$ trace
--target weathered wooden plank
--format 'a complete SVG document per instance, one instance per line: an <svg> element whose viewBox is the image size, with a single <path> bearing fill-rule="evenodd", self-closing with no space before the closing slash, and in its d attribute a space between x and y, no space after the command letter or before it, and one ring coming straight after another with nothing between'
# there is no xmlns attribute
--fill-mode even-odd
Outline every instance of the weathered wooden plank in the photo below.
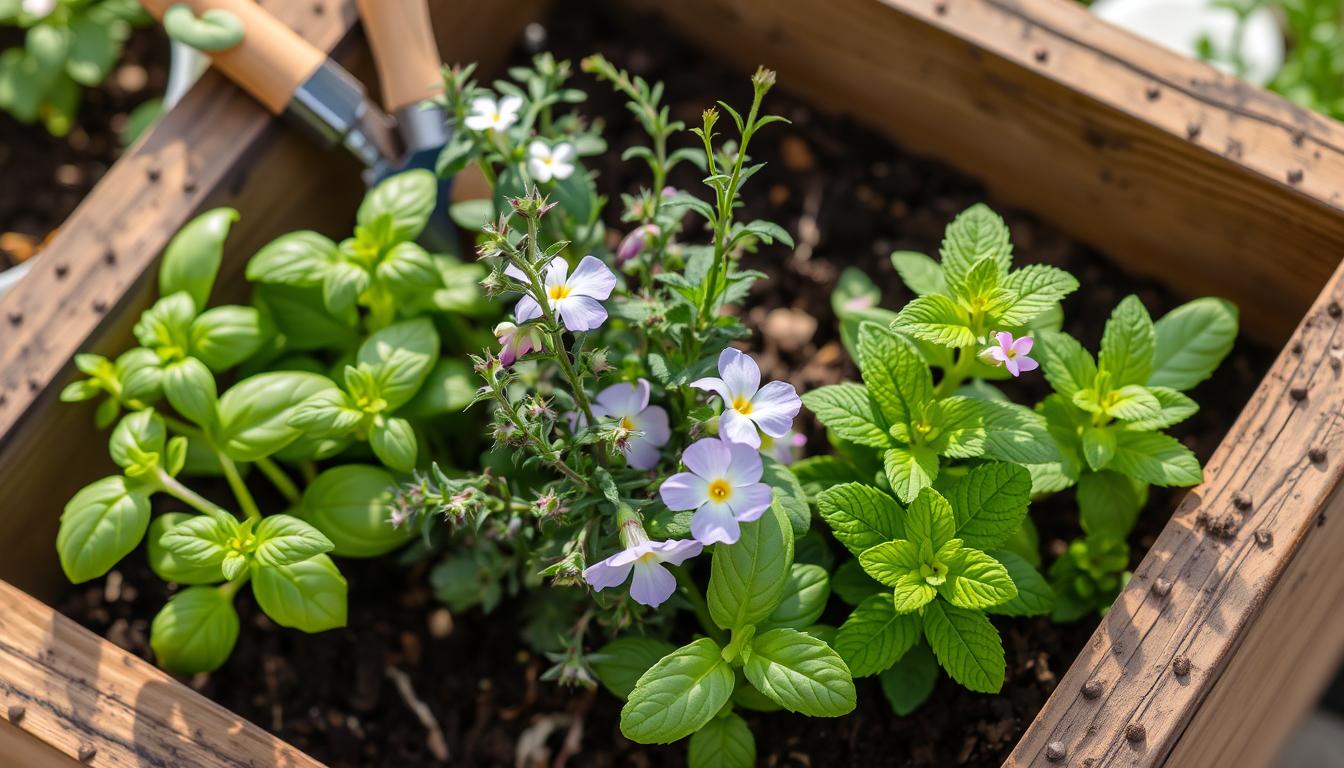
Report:
<svg viewBox="0 0 1344 768"><path fill-rule="evenodd" d="M986 183L995 199L1030 209L1143 274L1154 275L1187 295L1217 294L1240 303L1249 333L1279 343L1287 336L1344 254L1344 218L1339 215L1344 185L1344 127L1110 26L1069 0L683 0L670 4L630 0L667 16L679 31L746 69L762 64L779 69L781 86L797 91L819 106L851 115L917 152L938 157Z"/></svg>
<svg viewBox="0 0 1344 768"><path fill-rule="evenodd" d="M64 758L21 765L62 766L83 763L112 768L249 768L260 765L281 768L317 767L321 764L222 707L202 697L144 661L115 647L9 584L0 581L0 712L8 721L0 743L19 743L15 728L47 747ZM22 753L35 758L43 752L34 747Z"/></svg>

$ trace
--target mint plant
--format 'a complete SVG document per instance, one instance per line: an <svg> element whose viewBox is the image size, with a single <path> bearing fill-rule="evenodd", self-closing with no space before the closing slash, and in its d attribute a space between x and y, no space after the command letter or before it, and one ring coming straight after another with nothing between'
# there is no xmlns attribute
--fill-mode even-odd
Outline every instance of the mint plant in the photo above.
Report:
<svg viewBox="0 0 1344 768"><path fill-rule="evenodd" d="M73 126L83 87L98 87L120 59L123 45L134 27L147 25L151 19L135 0L7 0L0 4L0 23L25 29L25 45L0 52L0 108L24 123L41 122L54 136L65 136Z"/></svg>

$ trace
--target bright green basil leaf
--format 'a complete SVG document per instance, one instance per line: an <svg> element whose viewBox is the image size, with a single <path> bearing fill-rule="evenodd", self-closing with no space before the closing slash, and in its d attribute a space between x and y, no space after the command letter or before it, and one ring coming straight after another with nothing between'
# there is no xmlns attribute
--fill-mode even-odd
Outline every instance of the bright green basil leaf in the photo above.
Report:
<svg viewBox="0 0 1344 768"><path fill-rule="evenodd" d="M620 724L622 735L640 744L662 744L676 741L700 730L722 709L733 693L735 678L731 666L723 660L719 646L710 638L700 638L664 657L640 677L622 710Z"/></svg>
<svg viewBox="0 0 1344 768"><path fill-rule="evenodd" d="M841 439L861 445L877 448L886 448L891 442L884 420L864 385L848 382L825 386L803 393L802 399L807 408L814 413L819 421Z"/></svg>
<svg viewBox="0 0 1344 768"><path fill-rule="evenodd" d="M889 447L883 454L884 470L889 483L899 499L903 502L909 503L922 490L931 486L939 472L939 458L936 452L927 446Z"/></svg>
<svg viewBox="0 0 1344 768"><path fill-rule="evenodd" d="M370 274L364 267L347 261L338 261L332 263L324 272L322 286L323 303L328 312L339 314L350 311L371 282Z"/></svg>
<svg viewBox="0 0 1344 768"><path fill-rule="evenodd" d="M763 630L780 627L788 627L801 630L815 623L822 613L830 594L829 579L825 569L817 565L794 563L791 569L779 603L769 615L758 624L758 629Z"/></svg>
<svg viewBox="0 0 1344 768"><path fill-rule="evenodd" d="M220 424L219 433L224 451L232 458L239 461L253 461L271 455L299 437L300 431L287 423L297 405L321 391L335 388L335 384L324 376L312 373L282 371L258 374L238 382L220 397L218 407Z"/></svg>
<svg viewBox="0 0 1344 768"><path fill-rule="evenodd" d="M1186 303L1167 314L1155 323L1155 350L1152 373L1146 383L1155 387L1167 387L1177 390L1188 390L1209 377L1230 351L1238 331L1238 311L1235 305L1223 299L1205 297Z"/></svg>
<svg viewBox="0 0 1344 768"><path fill-rule="evenodd" d="M173 238L165 250L159 273L160 296L167 297L184 290L191 298L197 311L206 308L222 259L223 246L232 225L239 220L239 213L231 208L217 208L199 215L182 228Z"/></svg>
<svg viewBox="0 0 1344 768"><path fill-rule="evenodd" d="M856 693L850 672L838 654L821 640L793 629L779 628L761 633L754 638L745 659L744 672L754 687L787 710L815 717L834 717L846 714L855 708Z"/></svg>
<svg viewBox="0 0 1344 768"><path fill-rule="evenodd" d="M280 567L265 566L254 568L252 584L254 596L265 613L279 625L313 633L346 626L347 619L347 582L331 559L324 553L305 560Z"/></svg>
<svg viewBox="0 0 1344 768"><path fill-rule="evenodd" d="M475 400L477 379L467 361L452 357L439 359L415 395L399 409L399 415L413 419L424 418L460 412Z"/></svg>
<svg viewBox="0 0 1344 768"><path fill-rule="evenodd" d="M190 295L184 290L161 298L141 315L133 329L134 334L143 346L161 351L167 360L186 354L189 343L189 327L197 312L197 307Z"/></svg>
<svg viewBox="0 0 1344 768"><path fill-rule="evenodd" d="M167 434L163 420L152 408L130 413L122 419L114 430L109 441L109 452L112 459L118 466L128 470L145 461L163 463Z"/></svg>
<svg viewBox="0 0 1344 768"><path fill-rule="evenodd" d="M860 327L857 340L859 365L869 394L877 404L887 424L910 424L933 397L932 376L928 365L912 341L901 335L871 323L865 323Z"/></svg>
<svg viewBox="0 0 1344 768"><path fill-rule="evenodd" d="M1174 438L1158 433L1121 431L1117 433L1117 450L1108 468L1149 484L1167 487L1196 485L1203 481L1202 469L1191 451Z"/></svg>
<svg viewBox="0 0 1344 768"><path fill-rule="evenodd" d="M392 469L408 473L415 468L418 449L417 435L409 421L398 417L375 422L369 433L369 443L374 453L383 464Z"/></svg>
<svg viewBox="0 0 1344 768"><path fill-rule="evenodd" d="M915 613L897 614L890 593L872 595L860 603L840 627L834 644L837 652L845 662L854 678L876 675L888 668L906 653L920 638L919 619Z"/></svg>
<svg viewBox="0 0 1344 768"><path fill-rule="evenodd" d="M1198 404L1186 395L1172 388L1151 386L1146 388L1158 403L1159 408L1156 413L1140 418L1128 419L1123 427L1128 430L1153 431L1167 428L1183 421L1198 412Z"/></svg>
<svg viewBox="0 0 1344 768"><path fill-rule="evenodd" d="M1078 281L1070 274L1057 268L1040 264L1033 264L1010 273L1001 285L1012 298L1006 306L995 312L999 327L1013 327L1025 325L1057 306L1059 301L1079 287Z"/></svg>
<svg viewBox="0 0 1344 768"><path fill-rule="evenodd" d="M988 207L982 204L976 204L957 216L947 228L940 250L943 271L949 284L964 280L974 265L982 259L992 259L1002 273L1007 273L1011 266L1012 247L1008 228L1001 218Z"/></svg>
<svg viewBox="0 0 1344 768"><path fill-rule="evenodd" d="M950 298L940 294L932 294L915 298L900 311L897 321L897 326L901 332L936 345L953 348L965 347L975 343L976 336L970 325L970 314Z"/></svg>
<svg viewBox="0 0 1344 768"><path fill-rule="evenodd" d="M241 527L224 516L196 515L187 520L181 521L166 530L159 540L160 545L177 560L187 565L207 567L220 565L230 553L235 552L234 541Z"/></svg>
<svg viewBox="0 0 1344 768"><path fill-rule="evenodd" d="M192 586L174 595L151 622L150 643L160 667L177 674L188 675L212 671L222 666L231 653L236 642L240 625L239 618L230 598L218 588L206 586Z"/></svg>
<svg viewBox="0 0 1344 768"><path fill-rule="evenodd" d="M1107 427L1088 427L1083 430L1082 439L1083 454L1089 466L1094 470L1099 470L1105 467L1115 455L1117 444L1116 437L1117 431Z"/></svg>
<svg viewBox="0 0 1344 768"><path fill-rule="evenodd" d="M928 544L932 550L937 550L956 536L956 518L951 505L942 495L932 488L926 488L920 492L907 510L904 520L906 538L916 545Z"/></svg>
<svg viewBox="0 0 1344 768"><path fill-rule="evenodd" d="M333 544L321 531L303 520L290 515L279 514L266 517L257 526L254 533L257 543L255 554L257 565L263 567L279 567L301 562L333 549Z"/></svg>
<svg viewBox="0 0 1344 768"><path fill-rule="evenodd" d="M732 545L715 544L707 596L710 613L716 624L725 629L740 629L758 623L770 615L779 603L787 583L793 559L793 538L791 526L780 510L772 506L759 520L743 524L739 541Z"/></svg>
<svg viewBox="0 0 1344 768"><path fill-rule="evenodd" d="M130 33L130 27L124 22L116 19L96 18L93 13L73 18L70 24L71 41L69 57L65 63L66 73L78 84L89 87L96 87L100 85L115 65L121 53L122 45Z"/></svg>
<svg viewBox="0 0 1344 768"><path fill-rule="evenodd" d="M939 676L938 662L926 644L921 642L912 648L893 665L881 674L879 678L883 692L896 715L903 716L909 715L921 706L931 694Z"/></svg>
<svg viewBox="0 0 1344 768"><path fill-rule="evenodd" d="M911 251L896 251L891 254L892 264L908 288L917 295L944 294L948 291L942 269L937 262L925 254Z"/></svg>
<svg viewBox="0 0 1344 768"><path fill-rule="evenodd" d="M984 693L996 693L1001 690L1006 672L1006 665L1002 643L997 631L983 613L934 601L927 605L923 614L923 624L926 637L940 664L956 682L973 691Z"/></svg>
<svg viewBox="0 0 1344 768"><path fill-rule="evenodd" d="M1093 387L1097 374L1097 366L1091 354L1072 337L1065 333L1048 331L1038 333L1036 347L1042 364L1045 377L1055 391L1066 398L1071 398L1082 390Z"/></svg>
<svg viewBox="0 0 1344 768"><path fill-rule="evenodd" d="M1000 615L1017 616L1027 616L1048 615L1054 608L1054 592L1045 579L1029 562L1017 553L1006 550L996 550L986 553L1000 563L1007 572L1018 592L1014 597L988 608L988 612Z"/></svg>
<svg viewBox="0 0 1344 768"><path fill-rule="evenodd" d="M876 594L890 595L890 591L866 573L857 559L851 559L843 561L831 576L830 583L833 593L850 606L856 606L869 596Z"/></svg>
<svg viewBox="0 0 1344 768"><path fill-rule="evenodd" d="M1115 471L1085 472L1079 475L1077 497L1082 528L1091 537L1124 539L1132 529L1142 505L1143 498L1134 480Z"/></svg>
<svg viewBox="0 0 1344 768"><path fill-rule="evenodd" d="M187 357L167 365L163 370L162 385L164 396L178 413L193 423L209 428L216 423L218 399L215 379L204 363L194 357Z"/></svg>
<svg viewBox="0 0 1344 768"><path fill-rule="evenodd" d="M1132 384L1147 384L1152 371L1155 348L1155 329L1147 311L1137 296L1132 295L1125 298L1113 312L1106 324L1101 343L1101 349L1098 360L1099 370L1109 372L1111 376L1111 386L1117 388Z"/></svg>
<svg viewBox="0 0 1344 768"><path fill-rule="evenodd" d="M209 584L224 580L219 566L197 566L186 563L177 558L162 545L160 540L164 533L179 524L195 518L194 514L178 512L169 512L154 518L149 525L147 543L149 565L156 575L165 581L186 585Z"/></svg>
<svg viewBox="0 0 1344 768"><path fill-rule="evenodd" d="M587 655L587 659L600 682L614 695L623 700L627 699L641 676L651 667L663 658L675 651L676 647L664 641L648 637L631 635L618 638L606 644L595 653Z"/></svg>
<svg viewBox="0 0 1344 768"><path fill-rule="evenodd" d="M875 545L888 541L904 538L904 528L901 520L902 510L893 498L873 487L857 483L849 483L829 488L817 496L818 511L832 530L837 540L856 555Z"/></svg>
<svg viewBox="0 0 1344 768"><path fill-rule="evenodd" d="M1025 519L1032 492L1031 474L1021 466L1003 463L991 462L974 467L947 489L946 498L951 506L956 523L954 537L963 540L966 546L982 549L998 546L1011 537Z"/></svg>
<svg viewBox="0 0 1344 768"><path fill-rule="evenodd" d="M688 768L753 768L756 764L756 747L754 738L747 724L740 716L730 712L711 720L690 738L688 753Z"/></svg>
<svg viewBox="0 0 1344 768"><path fill-rule="evenodd" d="M292 350L310 350L328 348L349 348L358 342L359 336L357 329L358 315L353 307L342 313L334 315L325 308L321 289L279 285L262 285L255 286L254 301L266 310L283 336L286 348Z"/></svg>
<svg viewBox="0 0 1344 768"><path fill-rule="evenodd" d="M762 455L763 473L760 481L772 487L772 506L780 510L789 522L793 535L798 538L807 532L811 524L811 510L806 496L799 482L787 466L768 456Z"/></svg>
<svg viewBox="0 0 1344 768"><path fill-rule="evenodd" d="M300 286L318 286L322 284L326 271L339 258L336 244L325 236L313 231L301 230L282 235L261 248L248 263L246 270L247 280L254 282Z"/></svg>
<svg viewBox="0 0 1344 768"><path fill-rule="evenodd" d="M296 514L321 531L333 544L332 555L346 557L373 557L385 554L401 546L415 536L412 526L395 527L391 524L389 502L395 479L392 474L380 467L360 464L345 464L325 470L307 487Z"/></svg>
<svg viewBox="0 0 1344 768"><path fill-rule="evenodd" d="M395 290L405 292L431 290L441 285L439 272L430 254L421 246L413 242L402 242L393 247L381 260L375 270L376 277Z"/></svg>
<svg viewBox="0 0 1344 768"><path fill-rule="evenodd" d="M423 383L439 357L439 335L429 318L419 318L391 325L372 334L359 349L356 361L372 369L377 381L378 395L387 402L389 410L394 410L410 400Z"/></svg>
<svg viewBox="0 0 1344 768"><path fill-rule="evenodd" d="M357 223L363 227L370 227L377 218L391 216L391 242L380 243L385 247L401 242L416 239L425 227L436 203L437 195L437 179L431 171L415 168L390 177L377 185L366 195L357 212Z"/></svg>
<svg viewBox="0 0 1344 768"><path fill-rule="evenodd" d="M232 581L240 576L248 566L249 560L248 556L241 552L233 551L228 553L220 564L221 573L227 581Z"/></svg>
<svg viewBox="0 0 1344 768"><path fill-rule="evenodd" d="M364 419L366 414L356 407L349 395L342 391L333 387L316 393L296 406L287 418L287 424L301 431L306 438L333 438L348 435L356 429Z"/></svg>
<svg viewBox="0 0 1344 768"><path fill-rule="evenodd" d="M939 594L953 605L970 609L984 609L1004 602L1017 596L1017 590L1007 570L999 561L976 549L960 548L943 561L947 568L946 580L937 587Z"/></svg>
<svg viewBox="0 0 1344 768"><path fill-rule="evenodd" d="M150 509L148 489L123 476L112 476L97 481L83 488L67 503L61 516L56 545L63 571L72 583L81 583L103 575L135 548L144 536L149 523Z"/></svg>
<svg viewBox="0 0 1344 768"><path fill-rule="evenodd" d="M255 308L239 306L221 306L202 313L191 323L189 353L203 362L215 372L221 372L239 364L256 353L274 335L274 328L269 319Z"/></svg>

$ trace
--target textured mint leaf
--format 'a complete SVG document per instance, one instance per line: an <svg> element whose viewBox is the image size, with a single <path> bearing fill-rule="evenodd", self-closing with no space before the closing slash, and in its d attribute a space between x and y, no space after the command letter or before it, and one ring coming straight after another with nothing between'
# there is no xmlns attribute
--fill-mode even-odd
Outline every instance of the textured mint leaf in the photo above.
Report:
<svg viewBox="0 0 1344 768"><path fill-rule="evenodd" d="M651 667L663 658L677 650L672 644L652 638L631 635L618 638L608 643L587 658L599 681L614 695L623 700L627 699L642 675Z"/></svg>
<svg viewBox="0 0 1344 768"><path fill-rule="evenodd" d="M1060 460L1060 454L1047 429L1045 418L1026 407L1010 403L980 400L984 413L985 445L984 457L1012 463L1025 464L1045 463Z"/></svg>
<svg viewBox="0 0 1344 768"><path fill-rule="evenodd" d="M1196 485L1203 481L1202 469L1193 453L1178 441L1162 433L1120 431L1117 435L1117 450L1108 468L1144 482L1165 487Z"/></svg>
<svg viewBox="0 0 1344 768"><path fill-rule="evenodd" d="M939 430L938 435L930 445L941 455L951 458L975 458L984 455L987 445L985 419L989 408L994 407L984 405L987 399L960 395L939 399L933 426Z"/></svg>
<svg viewBox="0 0 1344 768"><path fill-rule="evenodd" d="M175 594L153 619L150 630L150 643L159 666L173 673L187 675L216 670L227 660L236 642L240 625L239 618L230 598L215 587L193 586Z"/></svg>
<svg viewBox="0 0 1344 768"><path fill-rule="evenodd" d="M1206 297L1186 303L1163 316L1155 325L1156 342L1152 373L1146 383L1152 386L1168 387L1178 390L1188 390L1209 377L1230 351L1238 331L1238 311L1236 305L1221 299Z"/></svg>
<svg viewBox="0 0 1344 768"><path fill-rule="evenodd" d="M858 559L850 559L843 562L831 576L830 583L832 590L843 602L855 607L868 597L875 594L890 595L890 590L867 575Z"/></svg>
<svg viewBox="0 0 1344 768"><path fill-rule="evenodd" d="M821 640L796 630L779 627L755 636L745 660L744 673L754 687L787 710L815 717L834 717L846 714L854 709L856 701L855 687L849 671L838 654Z"/></svg>
<svg viewBox="0 0 1344 768"><path fill-rule="evenodd" d="M882 689L895 714L906 717L924 703L932 692L939 675L938 662L926 644L921 642L913 647L892 666L882 673L879 678Z"/></svg>
<svg viewBox="0 0 1344 768"><path fill-rule="evenodd" d="M817 504L820 515L827 522L838 541L856 555L875 545L904 537L904 528L901 520L902 510L892 497L873 487L857 483L847 483L831 487L817 496Z"/></svg>
<svg viewBox="0 0 1344 768"><path fill-rule="evenodd" d="M975 343L976 336L970 325L970 314L950 298L940 294L931 294L913 299L898 315L897 324L899 330L913 337L941 346L955 348L967 346Z"/></svg>
<svg viewBox="0 0 1344 768"><path fill-rule="evenodd" d="M897 333L871 323L865 323L859 329L857 341L859 366L867 389L888 424L909 424L933 396L932 375L928 365L912 341Z"/></svg>
<svg viewBox="0 0 1344 768"><path fill-rule="evenodd" d="M933 450L925 446L891 447L883 453L884 471L891 486L901 501L909 503L922 490L932 485L938 474L939 468L939 457Z"/></svg>
<svg viewBox="0 0 1344 768"><path fill-rule="evenodd" d="M838 315L840 322L840 332L842 344L851 358L857 361L859 356L858 347L858 337L860 328L867 324L873 324L885 328L890 326L896 320L897 312L879 307L872 307L864 310L851 310Z"/></svg>
<svg viewBox="0 0 1344 768"><path fill-rule="evenodd" d="M834 647L855 678L878 674L889 667L911 648L920 637L919 619L915 613L898 614L889 594L872 595L859 604L837 631Z"/></svg>
<svg viewBox="0 0 1344 768"><path fill-rule="evenodd" d="M1092 356L1075 338L1063 332L1044 331L1037 334L1033 352L1040 359L1045 377L1055 391L1066 398L1071 398L1081 390L1093 387L1097 373L1097 365Z"/></svg>
<svg viewBox="0 0 1344 768"><path fill-rule="evenodd" d="M1117 472L1116 471L1084 472L1079 476L1077 494L1081 525L1085 533L1092 537L1124 539L1132 529L1143 503L1143 498L1134 480Z"/></svg>
<svg viewBox="0 0 1344 768"><path fill-rule="evenodd" d="M1006 672L1005 656L1000 637L988 618L981 612L957 607L935 600L925 608L923 615L924 634L940 664L956 682L973 691L984 693L996 693L1001 690Z"/></svg>
<svg viewBox="0 0 1344 768"><path fill-rule="evenodd" d="M1012 248L1009 229L1001 218L988 207L982 204L976 204L957 216L947 228L940 249L943 270L949 284L964 279L974 265L982 259L992 259L1004 274L1011 268Z"/></svg>
<svg viewBox="0 0 1344 768"><path fill-rule="evenodd" d="M754 738L746 722L739 716L731 712L713 719L691 737L688 752L688 768L753 768L756 763L756 748Z"/></svg>
<svg viewBox="0 0 1344 768"><path fill-rule="evenodd" d="M903 578L913 573L917 574L924 561L920 553L920 546L914 542L902 539L879 544L867 550L860 555L859 561L864 571L872 578L889 587L893 587L900 583Z"/></svg>
<svg viewBox="0 0 1344 768"><path fill-rule="evenodd" d="M794 563L791 569L779 603L767 618L758 624L758 630L786 627L802 630L816 622L824 610L830 594L830 582L826 570L818 565Z"/></svg>
<svg viewBox="0 0 1344 768"><path fill-rule="evenodd" d="M974 264L962 279L949 279L949 290L962 306L969 307L979 306L991 316L999 306L1005 306L1011 297L1000 286L1005 276L1005 269L992 259L983 259Z"/></svg>
<svg viewBox="0 0 1344 768"><path fill-rule="evenodd" d="M964 476L947 489L946 497L951 506L956 523L954 537L963 540L966 546L978 549L985 549L997 546L1008 539L1020 526L1026 515L1032 492L1032 479L1030 473L1021 466L996 462L992 462L975 466Z"/></svg>
<svg viewBox="0 0 1344 768"><path fill-rule="evenodd" d="M1125 429L1144 431L1154 431L1168 428L1185 420L1196 413L1199 407L1196 402L1176 389L1150 386L1147 390L1157 402L1159 407L1156 412L1141 418L1127 419L1124 425Z"/></svg>
<svg viewBox="0 0 1344 768"><path fill-rule="evenodd" d="M1047 265L1033 264L1012 272L1003 280L1002 287L1013 298L995 313L998 327L1014 327L1024 325L1056 307L1059 301L1079 287L1078 281L1067 272Z"/></svg>
<svg viewBox="0 0 1344 768"><path fill-rule="evenodd" d="M757 623L769 616L778 604L787 583L793 559L793 537L790 525L781 511L772 506L759 520L741 525L741 537L735 545L715 545L707 597L711 617L722 629L740 629Z"/></svg>
<svg viewBox="0 0 1344 768"><path fill-rule="evenodd" d="M1137 296L1132 295L1125 298L1117 307L1107 321L1101 342L1100 354L1098 360L1099 370L1111 373L1111 385L1117 388L1132 384L1147 384L1152 371L1155 349L1155 329L1147 311Z"/></svg>
<svg viewBox="0 0 1344 768"><path fill-rule="evenodd" d="M864 385L846 382L841 384L825 386L802 394L804 405L816 415L819 421L841 439L861 445L882 449L892 443L883 418Z"/></svg>
<svg viewBox="0 0 1344 768"><path fill-rule="evenodd" d="M999 561L976 549L960 548L943 561L948 569L945 581L937 587L939 594L952 605L970 609L983 609L1000 604L1017 596L1017 590L1008 572Z"/></svg>
<svg viewBox="0 0 1344 768"><path fill-rule="evenodd" d="M936 551L956 536L956 518L951 505L942 495L932 488L926 488L920 492L907 511L905 518L906 538L917 545L929 544L930 551Z"/></svg>
<svg viewBox="0 0 1344 768"><path fill-rule="evenodd" d="M83 488L67 503L61 516L56 545L63 570L72 583L81 583L103 575L140 543L149 525L150 513L149 493L134 480L119 475L103 478Z"/></svg>
<svg viewBox="0 0 1344 768"><path fill-rule="evenodd" d="M1106 427L1085 427L1082 436L1082 447L1084 457L1092 470L1100 470L1107 466L1114 456L1117 448L1116 430Z"/></svg>
<svg viewBox="0 0 1344 768"><path fill-rule="evenodd" d="M948 292L942 269L934 259L922 253L907 251L896 251L891 254L892 264L906 285L911 291L920 296L931 294L943 294Z"/></svg>
<svg viewBox="0 0 1344 768"><path fill-rule="evenodd" d="M664 657L640 677L621 711L620 728L625 737L642 744L665 744L683 738L701 729L720 711L733 693L735 677L731 666L722 659L720 647L710 638L700 638Z"/></svg>
<svg viewBox="0 0 1344 768"><path fill-rule="evenodd" d="M987 609L989 613L1012 616L1026 616L1047 615L1053 610L1055 598L1053 590L1043 576L1025 559L1015 552L1001 549L986 553L999 562L1007 571L1017 590L1016 596Z"/></svg>
<svg viewBox="0 0 1344 768"><path fill-rule="evenodd" d="M254 568L252 586L258 603L266 614L279 625L313 633L346 626L347 618L347 582L329 556L320 554L308 559L278 567L263 566Z"/></svg>
<svg viewBox="0 0 1344 768"><path fill-rule="evenodd" d="M881 291L865 271L856 267L847 267L842 272L830 297L832 309L836 316L840 317L877 307L881 300Z"/></svg>
<svg viewBox="0 0 1344 768"><path fill-rule="evenodd" d="M1152 418L1160 413L1161 405L1156 396L1146 387L1131 384L1122 387L1110 393L1105 406L1106 413L1116 419L1130 420Z"/></svg>

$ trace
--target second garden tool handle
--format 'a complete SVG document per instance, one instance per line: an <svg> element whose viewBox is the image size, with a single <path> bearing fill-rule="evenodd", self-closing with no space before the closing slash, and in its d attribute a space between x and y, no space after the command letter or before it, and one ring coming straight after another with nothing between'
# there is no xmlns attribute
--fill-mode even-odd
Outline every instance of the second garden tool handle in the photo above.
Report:
<svg viewBox="0 0 1344 768"><path fill-rule="evenodd" d="M425 0L358 0L359 11L377 64L384 106L389 113L398 113L442 94L444 86L441 71L441 61Z"/></svg>

